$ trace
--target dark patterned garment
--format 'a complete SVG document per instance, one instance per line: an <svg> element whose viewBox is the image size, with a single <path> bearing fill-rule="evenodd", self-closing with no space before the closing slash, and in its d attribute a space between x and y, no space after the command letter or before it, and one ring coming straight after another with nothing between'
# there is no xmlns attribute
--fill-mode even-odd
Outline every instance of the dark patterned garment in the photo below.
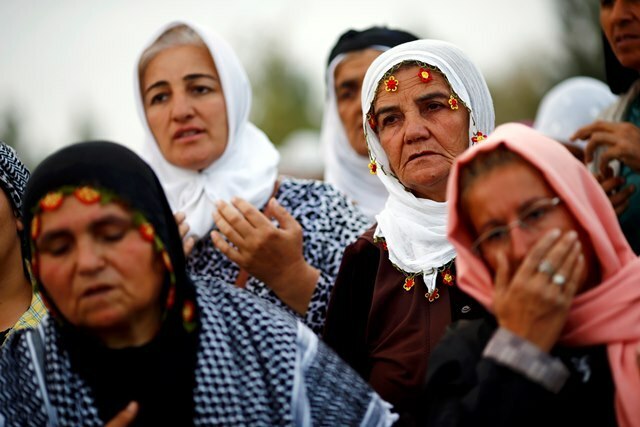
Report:
<svg viewBox="0 0 640 427"><path fill-rule="evenodd" d="M286 425L364 425L377 426L390 425L396 418L389 412L389 406L306 327L289 315L249 294L220 282L198 285L198 302L201 324L193 395L195 411L194 425L259 426ZM62 343L58 324L47 318L37 330L16 332L0 353L0 426L80 426L103 426L106 420L100 420L91 390L83 379L73 368L69 354ZM33 335L39 335L44 343L39 348ZM153 408L159 412L173 408Z"/></svg>
<svg viewBox="0 0 640 427"><path fill-rule="evenodd" d="M319 181L284 178L280 182L275 198L300 224L303 230L303 251L306 261L321 272L305 316L301 320L315 332L319 333L323 327L329 298L340 264L344 249L351 243L371 224L367 217L350 201L341 193L330 185ZM215 248L210 238L206 237L197 243L188 260L187 270L194 279L212 277L228 283L235 283L240 268ZM251 276L246 284L245 289L269 301L293 314L295 314L266 284Z"/></svg>

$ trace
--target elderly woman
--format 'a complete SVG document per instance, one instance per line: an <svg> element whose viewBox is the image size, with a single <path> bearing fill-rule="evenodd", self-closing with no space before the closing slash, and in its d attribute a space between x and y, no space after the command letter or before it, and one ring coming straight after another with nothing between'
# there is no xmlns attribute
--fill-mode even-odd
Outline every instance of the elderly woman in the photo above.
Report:
<svg viewBox="0 0 640 427"><path fill-rule="evenodd" d="M363 130L363 123L361 105L361 88L366 71L376 57L390 48L409 41L415 41L417 37L405 31L383 27L371 27L360 31L351 29L342 34L330 52L326 74L327 92L320 139L325 153L325 168L324 179L351 198L357 205L373 222L375 215L383 209L388 193L382 182L369 172L367 165L369 161L368 150Z"/></svg>
<svg viewBox="0 0 640 427"><path fill-rule="evenodd" d="M3 278L0 284L0 337L0 346L12 332L17 330L36 326L42 317L46 314L46 310L38 294L32 291L31 273L28 267L28 242L23 223L21 210L24 191L29 175L29 171L19 158L13 148L0 141L0 209L0 215L3 226L0 243L0 270Z"/></svg>
<svg viewBox="0 0 640 427"><path fill-rule="evenodd" d="M381 54L368 69L363 85L362 100L366 136L371 158L371 166L390 194L383 211L376 216L377 223L346 250L330 304L324 336L327 342L387 400L410 417L419 409L417 394L423 383L429 353L453 319L478 317L484 310L457 289L454 266L455 250L447 240L445 230L447 219L446 183L452 163L468 146L482 139L494 128L494 112L490 94L482 74L463 52L452 44L433 40L420 40L399 45Z"/></svg>
<svg viewBox="0 0 640 427"><path fill-rule="evenodd" d="M620 93L619 99L609 108L602 113L599 120L580 129L572 137L588 141L585 151L585 160L598 176L616 211L623 231L635 253L640 255L640 164L640 50L635 42L640 36L640 3L627 0L609 0L600 2L600 23L604 37L605 65L607 73L607 81L613 92Z"/></svg>
<svg viewBox="0 0 640 427"><path fill-rule="evenodd" d="M221 38L193 24L173 23L161 29L141 54L136 71L136 96L141 117L147 133L144 156L158 175L174 212L184 212L191 233L198 241L188 260L188 271L195 276L214 276L252 292L298 315L315 331L320 331L324 323L327 303L345 246L367 227L367 219L354 205L330 185L319 182L277 177L278 154L266 135L248 121L251 101L251 91L246 74L234 52Z"/></svg>
<svg viewBox="0 0 640 427"><path fill-rule="evenodd" d="M500 127L485 141L461 156L454 167L449 182L449 219L448 234L458 254L456 261L459 286L483 304L493 314L491 318L456 324L432 353L426 390L428 425L449 426L538 426L597 425L640 426L640 372L636 363L636 349L640 341L640 261L634 254L621 231L615 213L598 183L585 167L558 143L523 125L509 124Z"/></svg>
<svg viewBox="0 0 640 427"><path fill-rule="evenodd" d="M250 294L223 283L213 282L196 286L187 275L180 235L159 181L145 162L125 147L107 142L91 142L70 146L48 157L34 172L26 192L25 211L33 253L32 267L51 314L36 330L15 333L0 354L0 420L9 425L74 425L101 426L117 414L134 417L134 425L307 425L321 421L333 425L388 425L394 420L386 405L361 379L320 342L312 332L293 317Z"/></svg>

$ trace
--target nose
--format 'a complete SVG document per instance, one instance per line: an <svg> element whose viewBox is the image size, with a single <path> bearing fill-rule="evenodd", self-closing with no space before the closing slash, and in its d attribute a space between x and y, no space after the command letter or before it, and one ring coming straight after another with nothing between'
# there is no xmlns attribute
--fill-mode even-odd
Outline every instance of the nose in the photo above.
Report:
<svg viewBox="0 0 640 427"><path fill-rule="evenodd" d="M614 24L618 24L622 22L626 21L630 19L630 13L627 0L614 0L611 11L611 19Z"/></svg>
<svg viewBox="0 0 640 427"><path fill-rule="evenodd" d="M77 241L77 269L80 274L89 275L93 274L101 270L106 264L100 245L91 238L84 238Z"/></svg>
<svg viewBox="0 0 640 427"><path fill-rule="evenodd" d="M533 237L530 232L526 230L522 230L518 225L510 229L510 245L508 255L507 253L511 266L511 272L514 273L528 253L533 243Z"/></svg>
<svg viewBox="0 0 640 427"><path fill-rule="evenodd" d="M421 141L429 138L430 134L429 130L423 118L419 114L415 113L406 113L405 116L405 125L404 141L408 144Z"/></svg>
<svg viewBox="0 0 640 427"><path fill-rule="evenodd" d="M194 115L194 111L193 106L189 97L182 93L174 93L172 101L172 119L179 122L183 122L191 119Z"/></svg>

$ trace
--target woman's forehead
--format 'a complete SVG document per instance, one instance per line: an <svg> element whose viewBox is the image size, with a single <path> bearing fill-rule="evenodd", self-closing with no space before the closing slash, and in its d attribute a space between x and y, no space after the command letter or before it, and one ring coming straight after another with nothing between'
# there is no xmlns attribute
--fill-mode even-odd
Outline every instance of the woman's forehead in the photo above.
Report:
<svg viewBox="0 0 640 427"><path fill-rule="evenodd" d="M120 203L112 202L103 204L99 202L90 204L84 203L70 195L65 197L58 209L42 212L41 217L41 223L42 231L46 231L49 229L75 227L98 221L107 217L116 217L126 219L132 218L132 213Z"/></svg>

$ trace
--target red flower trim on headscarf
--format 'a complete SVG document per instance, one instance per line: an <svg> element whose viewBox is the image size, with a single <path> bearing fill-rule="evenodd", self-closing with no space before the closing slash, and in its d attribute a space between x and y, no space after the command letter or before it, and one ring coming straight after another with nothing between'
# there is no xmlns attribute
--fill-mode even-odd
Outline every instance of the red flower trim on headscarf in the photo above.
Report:
<svg viewBox="0 0 640 427"><path fill-rule="evenodd" d="M398 88L399 84L399 82L393 75L389 77L390 78L384 80L385 88L386 92L396 92Z"/></svg>
<svg viewBox="0 0 640 427"><path fill-rule="evenodd" d="M433 78L431 74L428 70L424 68L420 68L418 74L418 76L422 82L427 83L434 79Z"/></svg>
<svg viewBox="0 0 640 427"><path fill-rule="evenodd" d="M375 175L377 172L377 164L373 159L368 165L369 170L372 175Z"/></svg>
<svg viewBox="0 0 640 427"><path fill-rule="evenodd" d="M152 243L154 242L155 234L155 230L152 224L151 224L147 222L141 224L138 228L139 231L143 239L147 241Z"/></svg>
<svg viewBox="0 0 640 427"><path fill-rule="evenodd" d="M415 278L413 277L406 277L405 282L404 280L403 288L407 291L411 290L415 284Z"/></svg>
<svg viewBox="0 0 640 427"><path fill-rule="evenodd" d="M459 106L458 105L458 101L454 95L452 94L451 94L449 99L448 102L452 110L458 110Z"/></svg>
<svg viewBox="0 0 640 427"><path fill-rule="evenodd" d="M76 198L81 202L85 204L93 204L101 199L101 194L96 190L89 186L83 186L75 189L73 193Z"/></svg>
<svg viewBox="0 0 640 427"><path fill-rule="evenodd" d="M167 296L166 307L168 310L172 308L174 306L175 302L175 284L171 284Z"/></svg>
<svg viewBox="0 0 640 427"><path fill-rule="evenodd" d="M368 114L367 117L368 122L372 130L375 132L377 131L377 123L375 117L372 115Z"/></svg>
<svg viewBox="0 0 640 427"><path fill-rule="evenodd" d="M473 143L477 143L486 139L487 135L483 134L481 131L477 131L471 139Z"/></svg>
<svg viewBox="0 0 640 427"><path fill-rule="evenodd" d="M65 195L61 192L57 191L55 192L49 192L41 199L39 204L40 208L44 211L53 211L60 207L62 203Z"/></svg>
<svg viewBox="0 0 640 427"><path fill-rule="evenodd" d="M193 302L189 300L185 300L182 311L183 321L187 323L191 323L193 321L195 312L195 307Z"/></svg>
<svg viewBox="0 0 640 427"><path fill-rule="evenodd" d="M444 284L451 286L453 285L454 277L449 269L445 269L441 274L442 276L442 280Z"/></svg>
<svg viewBox="0 0 640 427"><path fill-rule="evenodd" d="M173 272L173 268L170 257L167 251L165 250L163 250L161 254L162 256L163 262L165 266L169 272Z"/></svg>
<svg viewBox="0 0 640 427"><path fill-rule="evenodd" d="M429 293L430 292L425 293L425 298L427 298L429 302L433 302L439 298L440 297L439 293L438 288L434 288L433 292Z"/></svg>
<svg viewBox="0 0 640 427"><path fill-rule="evenodd" d="M41 222L40 215L36 214L32 219L31 224L31 239L35 241L38 237L40 233L41 227Z"/></svg>

